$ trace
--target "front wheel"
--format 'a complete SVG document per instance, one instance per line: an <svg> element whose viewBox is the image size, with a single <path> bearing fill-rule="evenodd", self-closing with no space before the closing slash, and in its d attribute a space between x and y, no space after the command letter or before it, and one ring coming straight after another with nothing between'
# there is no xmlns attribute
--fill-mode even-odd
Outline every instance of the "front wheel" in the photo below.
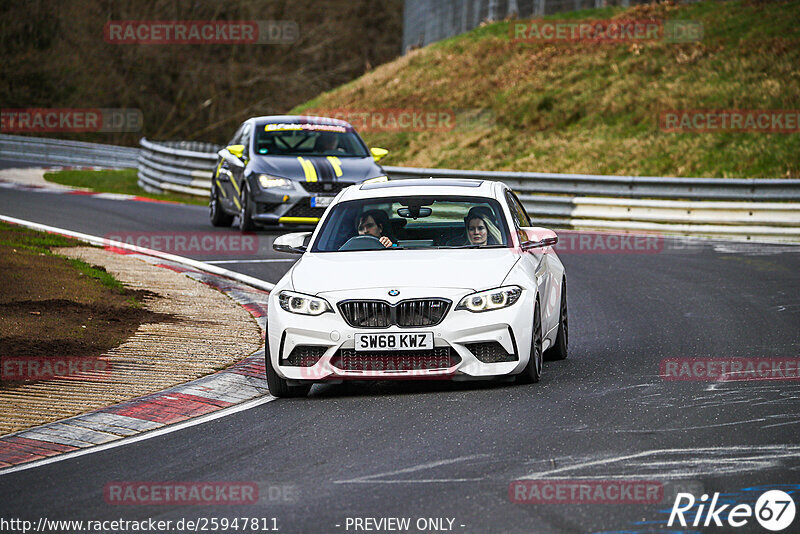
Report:
<svg viewBox="0 0 800 534"><path fill-rule="evenodd" d="M567 358L568 354L568 323L567 298L566 281L562 281L561 301L559 319L559 325L555 342L552 348L548 349L545 354L548 360L563 360Z"/></svg>
<svg viewBox="0 0 800 534"><path fill-rule="evenodd" d="M233 221L234 216L228 214L224 211L219 198L219 192L215 184L212 181L212 186L210 195L209 214L211 224L216 227L230 227Z"/></svg>
<svg viewBox="0 0 800 534"><path fill-rule="evenodd" d="M239 217L239 227L241 232L248 232L255 229L255 224L252 219L252 203L250 199L249 188L246 181L242 185L240 202L241 206Z"/></svg>
<svg viewBox="0 0 800 534"><path fill-rule="evenodd" d="M536 383L540 381L543 369L542 336L542 330L540 306L537 299L535 309L530 354L528 363L519 376L519 380L524 383Z"/></svg>
<svg viewBox="0 0 800 534"><path fill-rule="evenodd" d="M311 389L310 384L296 386L294 385L289 385L287 380L280 377L272 366L268 343L265 350L265 371L268 387L270 394L278 398L299 397L305 397Z"/></svg>

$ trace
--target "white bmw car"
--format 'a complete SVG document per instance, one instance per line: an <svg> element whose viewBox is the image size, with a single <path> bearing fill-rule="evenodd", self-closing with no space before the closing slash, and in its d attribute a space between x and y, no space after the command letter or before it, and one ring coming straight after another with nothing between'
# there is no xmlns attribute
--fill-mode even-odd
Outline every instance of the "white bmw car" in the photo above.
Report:
<svg viewBox="0 0 800 534"><path fill-rule="evenodd" d="M276 286L269 296L266 354L266 372L270 393L279 397L306 395L314 382L377 379L478 379L514 375L527 382L540 381L543 358L562 359L567 357L568 330L565 269L551 247L558 241L554 231L533 226L517 196L502 182L459 179L410 179L359 184L346 188L335 197L314 232L286 234L275 239L274 250L303 254Z"/></svg>

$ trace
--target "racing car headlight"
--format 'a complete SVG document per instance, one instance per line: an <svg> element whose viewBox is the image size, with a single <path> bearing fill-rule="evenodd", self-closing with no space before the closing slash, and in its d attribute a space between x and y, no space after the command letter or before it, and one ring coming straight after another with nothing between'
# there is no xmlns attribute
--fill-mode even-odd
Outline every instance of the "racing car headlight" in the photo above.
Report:
<svg viewBox="0 0 800 534"><path fill-rule="evenodd" d="M507 307L513 305L519 298L522 292L522 288L514 285L474 293L463 298L455 309L467 310L471 312L480 312L493 310Z"/></svg>
<svg viewBox="0 0 800 534"><path fill-rule="evenodd" d="M275 188L288 189L292 189L292 181L287 179L283 178L274 177L269 175L262 174L258 176L258 181L260 186L265 189Z"/></svg>
<svg viewBox="0 0 800 534"><path fill-rule="evenodd" d="M324 313L333 311L329 303L325 299L288 291L282 291L279 295L279 304L282 309L291 313L316 316Z"/></svg>
<svg viewBox="0 0 800 534"><path fill-rule="evenodd" d="M374 183L390 181L388 177L384 175L385 176L380 176L365 180L363 183L364 184Z"/></svg>

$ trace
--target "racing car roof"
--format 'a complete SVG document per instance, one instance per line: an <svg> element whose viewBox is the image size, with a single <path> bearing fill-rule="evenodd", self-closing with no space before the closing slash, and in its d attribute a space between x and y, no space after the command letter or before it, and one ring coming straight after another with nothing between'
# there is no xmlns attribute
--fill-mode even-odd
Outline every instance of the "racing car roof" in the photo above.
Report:
<svg viewBox="0 0 800 534"><path fill-rule="evenodd" d="M247 120L252 122L281 124L288 123L331 125L345 127L349 132L354 130L352 125L346 121L334 118L327 117L300 115L280 115L278 116L265 116L253 117Z"/></svg>

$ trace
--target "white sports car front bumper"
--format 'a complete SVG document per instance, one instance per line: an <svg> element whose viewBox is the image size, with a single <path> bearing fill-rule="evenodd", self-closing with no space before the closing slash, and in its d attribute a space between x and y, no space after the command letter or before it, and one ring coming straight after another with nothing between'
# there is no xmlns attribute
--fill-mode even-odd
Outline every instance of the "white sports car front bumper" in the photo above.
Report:
<svg viewBox="0 0 800 534"><path fill-rule="evenodd" d="M525 366L529 358L535 301L535 291L525 287L518 301L505 308L477 313L455 309L463 297L472 293L469 289L396 288L386 287L322 293L316 296L326 299L335 311L313 316L291 313L281 308L278 302L279 287L270 295L268 317L268 340L271 362L278 375L289 380L307 381L381 379L401 378L406 379L447 378L455 380L518 374ZM394 305L404 299L443 298L452 302L442 321L434 326L413 327L355 328L347 323L339 307L340 302L346 300L382 300ZM355 352L355 338L358 333L432 333L434 351L389 351ZM390 289L399 290L399 295L393 297L388 295Z"/></svg>

